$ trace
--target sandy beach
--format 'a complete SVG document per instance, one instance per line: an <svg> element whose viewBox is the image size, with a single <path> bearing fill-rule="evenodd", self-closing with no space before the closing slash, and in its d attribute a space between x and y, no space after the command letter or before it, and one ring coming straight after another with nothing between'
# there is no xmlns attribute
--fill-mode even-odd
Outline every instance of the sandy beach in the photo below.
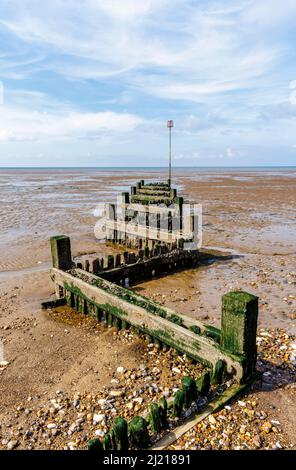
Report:
<svg viewBox="0 0 296 470"><path fill-rule="evenodd" d="M101 170L97 169L21 170L1 169L0 174L0 220L1 224L0 253L0 333L7 365L0 368L0 448L6 449L8 445L17 448L83 448L97 428L86 417L96 411L97 401L103 399L116 377L116 369L121 366L132 375L143 362L148 376L152 376L160 393L175 386L175 375L164 371L157 380L153 375L161 363L171 366L177 359L173 356L158 358L148 353L142 339L105 329L84 320L73 322L70 313L53 315L40 309L41 302L53 296L53 285L49 277L50 259L49 236L63 233L71 237L73 254L111 251L93 237L99 203L115 201L117 192L126 190L138 179L157 180L167 177L160 169L145 170L129 169ZM233 255L232 259L139 284L133 288L144 295L185 314L219 326L222 293L235 289L243 289L260 297L259 331L260 368L265 372L272 371L270 379L267 373L263 386L256 384L241 406L237 403L233 410L239 424L241 418L249 420L251 436L239 430L244 424L230 431L226 446L215 437L223 420L221 412L202 432L211 436L206 442L195 437L202 429L190 433L174 448L296 448L295 419L296 390L295 386L296 254L296 169L233 169L174 169L173 181L185 198L203 205L203 247L211 247ZM47 428L53 418L64 406L67 419L60 413L60 427ZM80 417L74 414L72 403L78 393L83 404ZM81 418L78 429L69 433L69 425ZM268 432L260 429L266 422L272 425ZM65 405L54 407L52 400ZM190 364L184 363L182 367L190 369ZM250 409L243 416L241 409Z"/></svg>

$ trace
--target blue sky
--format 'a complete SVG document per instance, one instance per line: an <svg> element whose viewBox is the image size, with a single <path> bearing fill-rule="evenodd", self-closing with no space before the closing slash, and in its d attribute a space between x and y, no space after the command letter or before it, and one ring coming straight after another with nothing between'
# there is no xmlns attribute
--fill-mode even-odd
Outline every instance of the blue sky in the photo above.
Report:
<svg viewBox="0 0 296 470"><path fill-rule="evenodd" d="M0 166L166 166L168 152L166 119L174 119L173 153L174 166L296 165L296 0L52 0L46 3L39 0L0 0L0 73L2 101L0 107Z"/></svg>

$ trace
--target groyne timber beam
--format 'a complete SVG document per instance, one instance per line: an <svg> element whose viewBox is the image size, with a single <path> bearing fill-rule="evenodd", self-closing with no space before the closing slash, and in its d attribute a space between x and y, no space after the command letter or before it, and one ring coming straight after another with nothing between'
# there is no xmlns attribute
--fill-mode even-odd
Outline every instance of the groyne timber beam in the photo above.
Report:
<svg viewBox="0 0 296 470"><path fill-rule="evenodd" d="M213 340L194 333L163 318L149 312L143 308L121 299L114 295L98 287L92 285L66 272L53 268L51 271L52 280L61 288L66 292L70 292L78 297L81 303L86 301L90 304L93 304L100 309L105 310L110 314L138 329L145 334L157 339L165 344L178 350L186 354L193 359L203 363L208 366L214 367L218 360L225 362L229 373L235 373L236 377L240 381L243 376L243 371L242 358L230 355L222 351L218 344Z"/></svg>
<svg viewBox="0 0 296 470"><path fill-rule="evenodd" d="M177 325L173 320L166 319L166 315L162 315L163 307L159 306L158 310L153 309L153 313L147 309L135 304L128 291L122 297L116 285L96 276L97 282L90 283L89 274L81 270L76 270L72 261L70 239L64 236L51 237L52 260L53 266L51 273L52 279L55 283L57 298L65 297L69 305L74 306L73 297L75 301L75 306L78 311L95 312L99 317L100 311L107 314L112 323L113 317L117 320L116 324L130 324L136 329L186 354L196 360L211 366L217 371L221 368L222 363L226 365L228 373L234 372L238 380L243 383L249 381L254 377L257 354L256 343L256 336L258 312L258 297L246 292L236 291L225 294L222 298L221 338L220 342L191 331L185 327ZM81 274L86 276L85 280L80 278ZM145 306L146 299L142 297Z"/></svg>

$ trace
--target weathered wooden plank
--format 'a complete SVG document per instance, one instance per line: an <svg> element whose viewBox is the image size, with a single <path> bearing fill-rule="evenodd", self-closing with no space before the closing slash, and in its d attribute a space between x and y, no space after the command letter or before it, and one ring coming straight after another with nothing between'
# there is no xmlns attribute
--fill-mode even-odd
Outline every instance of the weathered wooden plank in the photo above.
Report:
<svg viewBox="0 0 296 470"><path fill-rule="evenodd" d="M224 360L227 366L228 371L236 373L238 380L242 377L243 371L240 358L233 355L229 355L220 349L219 345L209 338L196 334L185 328L177 325L155 314L149 312L144 308L140 307L98 287L90 284L66 272L53 268L51 271L51 275L54 282L62 287L75 293L79 296L87 299L99 305L113 309L112 314L126 321L143 332L150 335L168 345L177 349L198 361L214 366L219 359Z"/></svg>
<svg viewBox="0 0 296 470"><path fill-rule="evenodd" d="M148 209L149 210L149 214L156 214L167 215L169 211L172 212L172 215L180 216L180 209L179 205L175 204L173 204L169 207L165 206L160 206L152 205L148 206L138 203L131 203L122 205L120 206L129 211L133 211L139 213L147 213Z"/></svg>
<svg viewBox="0 0 296 470"><path fill-rule="evenodd" d="M172 315L177 315L182 320L182 324L187 328L194 327L198 327L201 332L206 332L210 333L212 327L210 327L197 319L192 318L185 315L179 312L177 312L167 307L161 306L162 310L166 312L168 318ZM87 273L80 269L76 269L77 275L81 275L89 280L89 282L98 280L98 276L91 273ZM135 292L131 292L134 298L140 301L144 298L138 296ZM128 270L124 270L120 272L124 278L124 275L128 276ZM103 279L111 287L113 283L99 276L99 279ZM146 301L154 305L158 305L156 303L148 299ZM116 271L116 267L115 269L110 271L112 273ZM137 266L137 262L136 264L130 266Z"/></svg>
<svg viewBox="0 0 296 470"><path fill-rule="evenodd" d="M155 240L164 242L171 243L175 242L181 239L190 240L192 239L192 232L186 232L183 230L175 230L171 232L168 230L162 230L154 227L141 225L131 222L127 222L120 220L113 220L105 219L104 223L106 227L106 229L112 231L116 230L124 233L129 235L133 235L141 238Z"/></svg>

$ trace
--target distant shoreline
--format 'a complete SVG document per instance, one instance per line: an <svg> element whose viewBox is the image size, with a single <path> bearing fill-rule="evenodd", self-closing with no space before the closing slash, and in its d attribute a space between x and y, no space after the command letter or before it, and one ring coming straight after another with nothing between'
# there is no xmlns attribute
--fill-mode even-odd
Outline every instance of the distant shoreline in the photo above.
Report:
<svg viewBox="0 0 296 470"><path fill-rule="evenodd" d="M123 167L119 166L82 166L57 166L47 167L43 166L37 167L17 167L19 166L11 167L0 167L0 171L5 170L108 170L120 170L118 171L133 170L162 171L166 171L168 167L162 166L157 167L155 166L146 167L144 166L127 166ZM228 170L243 171L266 171L281 170L285 171L290 170L296 170L296 166L225 166L221 167L217 166L175 166L172 170L182 170L186 171L193 170L206 171L211 170L230 171Z"/></svg>

